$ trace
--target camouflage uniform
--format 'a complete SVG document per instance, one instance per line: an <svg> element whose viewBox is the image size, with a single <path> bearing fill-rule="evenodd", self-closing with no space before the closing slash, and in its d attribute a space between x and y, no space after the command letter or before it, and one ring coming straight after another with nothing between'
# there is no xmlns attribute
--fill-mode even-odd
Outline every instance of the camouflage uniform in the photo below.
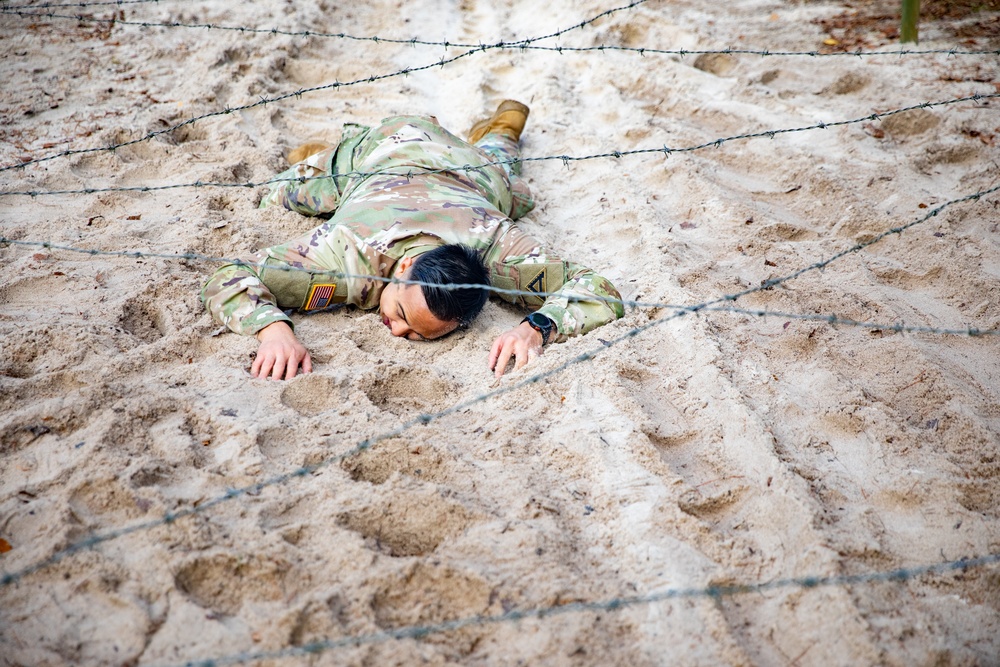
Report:
<svg viewBox="0 0 1000 667"><path fill-rule="evenodd" d="M559 259L512 223L535 206L527 186L519 176L520 164L493 164L518 157L517 142L501 134L488 134L474 147L439 126L433 117L400 116L387 119L375 129L348 123L338 146L311 156L281 174L279 178L313 178L275 183L260 207L278 204L308 216L333 214L330 219L298 239L256 253L243 264L230 264L218 269L202 288L202 299L211 315L237 333L253 334L275 321L292 322L282 309L316 310L346 302L364 309L377 308L384 283L367 276L390 277L398 260L413 257L443 244L462 243L479 250L496 288L556 293L547 297L500 295L503 299L537 309L557 324L550 341L581 334L624 315L621 303L571 300L592 295L619 299L619 294L609 281L584 267ZM281 270L288 265L318 272ZM482 169L465 170L468 165L484 165Z"/></svg>

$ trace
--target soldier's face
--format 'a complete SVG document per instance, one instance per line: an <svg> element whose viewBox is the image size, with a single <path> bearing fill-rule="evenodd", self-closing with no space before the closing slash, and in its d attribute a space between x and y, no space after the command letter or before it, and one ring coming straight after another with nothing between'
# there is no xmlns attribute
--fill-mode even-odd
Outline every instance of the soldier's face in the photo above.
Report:
<svg viewBox="0 0 1000 667"><path fill-rule="evenodd" d="M404 337L410 340L431 340L445 335L457 328L458 322L446 322L439 319L430 312L420 286L391 283L384 288L380 300L380 312L384 326L388 326L393 336ZM409 272L408 270L413 261L405 257L399 264L395 273L396 277L407 279Z"/></svg>

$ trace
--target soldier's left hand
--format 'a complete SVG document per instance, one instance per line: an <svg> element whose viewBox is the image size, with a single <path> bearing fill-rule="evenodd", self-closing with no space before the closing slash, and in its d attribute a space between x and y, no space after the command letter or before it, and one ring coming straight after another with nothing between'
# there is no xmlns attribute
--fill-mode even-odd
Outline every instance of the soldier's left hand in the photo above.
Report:
<svg viewBox="0 0 1000 667"><path fill-rule="evenodd" d="M489 360L489 368L495 371L495 377L498 379L503 375L508 363L513 355L515 361L514 369L519 369L529 362L530 357L539 355L543 352L542 334L525 322L499 336L492 344Z"/></svg>

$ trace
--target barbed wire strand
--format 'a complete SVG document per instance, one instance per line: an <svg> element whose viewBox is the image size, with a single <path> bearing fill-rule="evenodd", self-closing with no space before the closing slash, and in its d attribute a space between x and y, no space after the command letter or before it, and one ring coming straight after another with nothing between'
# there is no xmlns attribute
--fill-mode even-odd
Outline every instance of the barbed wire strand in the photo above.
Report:
<svg viewBox="0 0 1000 667"><path fill-rule="evenodd" d="M93 2L55 3L27 4L18 4L20 5L9 4L9 0L4 0L0 5L0 9L5 13L15 13L8 10L23 10L28 9L32 10L58 8L66 8L75 7L80 8L110 6L115 6L120 7L125 5L148 4L161 4L166 5L172 2L176 2L179 0L104 0ZM183 0L182 1L191 2L194 0Z"/></svg>
<svg viewBox="0 0 1000 667"><path fill-rule="evenodd" d="M501 288L486 284L468 283L438 283L365 274L359 274L296 266L289 264L275 265L262 262L252 262L242 258L223 257L192 253L160 253L148 251L114 251L83 248L58 244L48 241L24 241L0 236L0 243L66 251L94 256L115 256L140 259L151 258L239 265L259 269L265 268L291 272L298 272L338 279L358 279L378 282L441 288L450 291L466 289L480 289L500 295L537 297L546 297L561 294L557 292L536 291ZM1000 191L1000 185L947 201L927 211L924 215L903 225L891 228L867 240L859 242L828 258L807 266L788 276L762 281L760 286L722 297L717 301L697 306L689 306L657 302L647 302L606 297L594 294L568 296L571 300L601 302L639 308L666 308L686 310L693 312L713 304L735 300L753 292L770 289L812 270L820 269L843 256L859 251L893 234L900 234L904 231L932 219L945 209L958 204L977 200ZM820 316L826 320L831 316Z"/></svg>
<svg viewBox="0 0 1000 667"><path fill-rule="evenodd" d="M771 138L780 135L846 126L876 120L911 111L946 106L966 102L977 102L1000 97L1000 93L977 93L972 95L933 102L926 102L883 112L877 112L853 119L817 123L801 127L767 130L719 138L687 147L673 148L664 145L660 147L619 150L578 156L556 155L502 159L479 164L431 169L409 169L405 172L396 171L391 168L371 172L355 171L307 177L277 177L259 182L227 183L199 181L158 186L138 186L72 189L44 191L38 190L0 191L0 196L41 196L94 194L116 192L139 192L144 193L194 187L245 188L249 189L286 182L306 183L311 181L341 178L365 178L375 176L395 176L411 178L449 172L481 171L497 166L559 160L566 164L592 160L630 157L640 155L663 154L665 158L676 153L680 154L718 147L731 142L750 139ZM117 149L130 144L126 143L113 147Z"/></svg>
<svg viewBox="0 0 1000 667"><path fill-rule="evenodd" d="M928 574L943 573L958 570L965 571L1000 561L1000 554L991 554L983 557L957 560L913 568L902 568L890 571L855 575L817 576L778 580L756 584L719 585L700 588L670 589L649 595L624 597L594 602L574 602L569 604L508 612L498 615L478 615L435 624L409 626L371 634L319 641L275 651L263 651L243 653L185 663L209 667L304 655L313 655L346 646L357 646L407 638L419 639L429 635L471 627L476 627L565 614L602 611L611 612L630 607L655 603L677 598L721 598L779 588L793 587L807 589L823 586L843 586L885 581L902 582ZM703 305L694 308L669 304L648 304L618 300L622 303L635 307L663 307L678 310L673 317L681 316L690 312L723 311L764 317L769 316L821 321L831 324L842 324L909 332L981 335L999 333L996 331L956 330L898 325L887 325L843 319L833 315L827 316L794 314L771 311L742 309L730 306L717 306ZM796 277L807 270L821 268L843 255L869 245L892 233L898 233L935 215L946 205L974 199L998 190L994 188L947 203L918 221L888 231L878 237L781 279L763 282L762 286L723 298L734 300L746 294L768 288ZM591 51L618 50L685 55L684 51L672 51L599 46L582 48L540 47L526 47L546 50ZM630 151L574 158L559 156L562 160L591 159L599 157L621 157L627 154L667 151L663 149ZM996 54L1000 51L961 52L936 50L920 52L900 52L907 55L921 53L948 53L952 55ZM743 50L727 50L726 53L751 53L758 55L831 55L825 54L788 52L784 53L754 52ZM157 525L170 523L186 514L182 511L171 518L164 517ZM288 475L279 476L288 479L308 474L307 467ZM118 5L151 1L147 0L121 0L113 3L93 3ZM236 496L231 491L209 503L218 503ZM431 422L430 415L422 415L409 424ZM113 253L104 252L100 254L123 254L127 256L151 256L150 253ZM463 409L457 406L438 414L434 418ZM5 585L14 581L6 573L0 582ZM842 122L801 129L812 129L849 123ZM637 335L637 329L626 333L625 339ZM32 244L0 238L0 242ZM92 253L86 250L65 247L61 249ZM721 53L718 51L692 51L686 53ZM535 378L528 378L522 385L539 381ZM663 320L656 320L643 327L659 324ZM755 135L746 135L726 139L748 138ZM260 490L261 485L257 484L247 488ZM43 247L54 248L52 244L41 243ZM93 546L79 543L81 549ZM541 295L533 292L521 292L522 294ZM582 355L577 359L584 360L590 356ZM404 425L400 430L406 430L410 426ZM399 281L425 284L417 281ZM242 187L254 187L248 183ZM190 255L183 259L194 259ZM336 460L343 460L346 454Z"/></svg>
<svg viewBox="0 0 1000 667"><path fill-rule="evenodd" d="M15 164L0 167L0 172L11 170L67 156L97 152L109 151L143 142L205 119L248 110L317 91L335 89L366 83L372 83L437 67L441 67L477 53L485 52L496 47L484 44L450 58L442 58L436 62L420 66L404 68L393 73L374 75L346 82L339 82L301 89L272 97L265 97L257 102L236 106L190 118L171 127L150 132L142 137L122 143L95 148L71 150ZM523 40L525 44L552 38L586 26L602 18L618 12L629 10L649 0L634 0L629 4L607 10L591 18L574 25L546 35Z"/></svg>
<svg viewBox="0 0 1000 667"><path fill-rule="evenodd" d="M637 606L654 604L672 600L709 598L714 600L787 588L805 589L851 586L879 583L902 583L927 575L945 574L957 571L965 572L1000 562L1000 552L983 556L946 561L928 565L849 575L811 576L778 579L754 584L725 584L691 588L671 588L647 595L620 597L599 601L577 601L564 604L524 609L518 609L495 615L475 615L444 622L421 625L413 625L367 634L320 640L276 650L244 652L216 658L199 659L173 665L168 667L220 667L269 659L277 659L320 654L334 649L376 644L391 640L410 639L422 639L428 636L473 627L481 627L572 614L592 612L614 612Z"/></svg>
<svg viewBox="0 0 1000 667"><path fill-rule="evenodd" d="M693 306L661 302L648 302L600 296L595 294L581 295L550 292L501 288L490 285L467 283L440 283L358 274L334 272L290 266L267 265L239 259L206 256L194 253L186 254L153 253L141 251L101 251L54 244L49 242L16 240L0 237L0 246L7 244L75 252L92 256L100 255L142 259L156 258L219 262L255 268L268 268L272 270L297 271L339 279L363 279L386 283L440 288L449 291L468 289L479 289L499 295L542 298L552 296L559 296L570 302L598 302L638 309L670 309L675 311L732 313L764 318L768 317L798 320L899 333L916 333L938 335L965 335L974 337L1000 335L1000 329L982 329L974 327L952 328L910 325L900 322L891 323L857 320L839 317L835 314L805 314L756 308L752 309L732 306ZM312 315L337 309L345 304L336 304L330 308L303 314Z"/></svg>
<svg viewBox="0 0 1000 667"><path fill-rule="evenodd" d="M163 517L91 536L58 550L46 558L13 572L5 572L0 578L0 587L16 583L26 576L58 562L69 555L127 535L170 524L181 518L200 513L230 500L305 476L368 450L379 442L397 436L418 425L426 425L438 419L467 409L498 396L538 383L575 365L592 359L607 349L636 337L650 329L690 314L696 314L709 307L737 299L751 293L768 289L798 277L808 271L821 269L843 256L869 246L893 234L897 234L935 216L946 207L963 202L977 200L987 194L1000 190L999 185L991 190L979 192L942 204L921 218L886 232L822 261L783 277L765 281L760 285L732 295L727 295L643 324L609 340L602 340L600 346L575 356L552 368L511 384L494 389L435 413L423 413L394 429L361 441L346 451L310 465L240 488L231 488L224 494L200 504L174 512L166 512Z"/></svg>
<svg viewBox="0 0 1000 667"><path fill-rule="evenodd" d="M634 53L641 56L648 55L694 56L701 55L748 55L764 57L811 57L818 58L852 56L861 58L887 56L934 55L963 56L970 55L1000 55L1000 49L908 49L904 48L888 51L867 51L860 49L852 51L778 51L767 49L726 48L722 49L666 49L651 47L633 47L618 45L599 45L584 47L538 45L524 40L503 40L490 45L492 49L532 50L562 53L613 52ZM20 10L47 7L67 7L73 5L50 5L34 7L19 7L15 10L0 8L0 13L31 17L59 19L145 28L178 28L237 32L247 34L310 38L329 38L373 43L450 48L479 48L483 44L375 36L357 36L341 32L337 33L307 30L295 31L272 28L258 28L205 23L164 22L103 18L80 14L72 15L43 12L29 12ZM124 4L117 2L92 3L96 4Z"/></svg>

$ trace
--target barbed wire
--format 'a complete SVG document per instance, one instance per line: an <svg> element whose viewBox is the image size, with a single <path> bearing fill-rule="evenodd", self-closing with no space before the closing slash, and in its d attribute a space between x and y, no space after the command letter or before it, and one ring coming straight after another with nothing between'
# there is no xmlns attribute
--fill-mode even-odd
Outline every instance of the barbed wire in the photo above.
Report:
<svg viewBox="0 0 1000 667"><path fill-rule="evenodd" d="M10 0L3 0L0 3L0 9L8 13L15 13L6 11L11 9L18 10L28 9L35 10L40 9L76 7L80 8L104 6L119 6L141 4L167 4L171 2L178 2L178 0L103 0L91 2L58 3L22 4L10 4ZM181 1L191 2L194 0L180 0Z"/></svg>
<svg viewBox="0 0 1000 667"><path fill-rule="evenodd" d="M734 141L762 138L773 138L780 135L824 129L880 120L887 117L920 109L927 109L972 101L977 102L1000 97L1000 93L978 93L968 96L933 102L925 102L892 110L872 113L862 117L840 121L820 122L811 125L792 128L766 130L720 138L687 147L672 148L665 145L661 147L618 150L580 156L556 155L500 159L477 165L456 166L434 169L409 169L404 173L391 168L369 172L357 171L321 175L310 177L277 177L259 182L228 183L199 181L158 186L131 186L100 188L87 188L44 191L40 190L0 191L0 196L42 196L92 194L116 192L137 192L144 193L192 187L245 188L249 189L286 182L306 183L310 181L340 178L364 178L384 175L411 178L448 172L461 172L480 171L498 166L558 160L567 165L574 162L655 154L663 154L665 158L675 153L688 153L710 148L717 148ZM127 142L104 150L114 150L137 142Z"/></svg>
<svg viewBox="0 0 1000 667"><path fill-rule="evenodd" d="M481 627L577 613L610 612L677 599L711 598L718 599L782 588L814 589L818 587L859 585L882 582L902 583L922 576L974 569L1000 562L1000 554L990 554L976 558L966 558L929 565L853 575L811 576L781 579L753 584L713 585L697 588L672 588L642 596L629 596L589 602L579 602L527 609L517 609L497 615L476 615L443 622L409 626L367 634L315 641L274 651L254 651L186 662L186 666L212 667L323 653L345 647L368 645L400 639L420 639L430 635L474 627ZM590 353L580 355L551 371L476 398L432 415L423 414L394 430L393 434L385 434L358 444L351 450L313 466L309 466L239 489L230 489L225 494L198 506L167 513L160 519L94 536L71 545L49 559L17 572L0 576L0 585L14 584L24 577L79 551L92 548L103 542L164 525L169 525L179 519L205 511L214 506L270 486L300 478L368 449L381 441L399 434L419 424L427 424L439 418L458 412L495 396L533 384L597 355L603 348L599 348ZM671 304L618 300L611 300L633 307L670 308L676 311L671 317L653 321L627 332L610 343L604 342L605 347L633 338L649 328L688 314L704 312L726 312L763 317L780 317L912 333L983 335L1000 333L996 330L958 329L942 329L861 322L828 315L794 314L717 305L680 306ZM1000 188L994 188L948 202L921 219L889 230L878 237L782 278L764 282L758 287L724 297L717 301L733 301L750 293L771 288L811 270L823 268L835 259L869 246L891 234L897 234L934 216L946 206L976 199L995 192ZM879 118L872 116L858 120L816 125L810 127L742 135L684 149L643 149L577 157L552 156L510 161L520 162L561 159L565 162L663 152L666 158L670 153L702 149L733 140L750 138L843 125ZM766 55L834 55L819 53L793 52L758 52L743 50L705 51L674 51L601 46L577 48L526 46L521 48L557 51L593 51L616 50L680 55L710 53ZM0 243L31 245L96 255L116 255L139 258L152 257L193 260L234 261L193 254L170 255L138 252L95 251L43 242L21 241L0 237ZM89 194L95 192L130 191L147 191L180 187L256 187L277 181L255 184L217 184L201 183L145 188L123 188L39 193L13 192L2 194ZM938 50L901 52L897 55L944 53L952 55L1000 54L1000 51L977 51L961 52ZM876 115L880 117L908 110L948 103L996 97L1000 95L979 95L950 102L929 103ZM67 155L96 150L113 150L117 147L73 151L0 169L4 171ZM551 294L497 289L490 286L463 285L458 287L479 287L500 293L540 296ZM118 2L96 3L117 5L145 2L160 2L160 0L122 0ZM387 281L421 285L433 285L429 283L391 279ZM170 132L191 122L216 114L208 114L164 131ZM481 46L457 57L463 57L485 49ZM867 54L839 53L835 55L892 55L887 53ZM423 68L407 70L413 72L439 65L435 64ZM118 148L139 142L134 141L120 144ZM138 141L145 140L163 132L157 132ZM270 101L290 98L294 93ZM489 48L515 48L496 45ZM401 74L379 76L379 79ZM457 49L466 47L453 44ZM321 88L300 91L310 92ZM229 113L240 108L219 113Z"/></svg>
<svg viewBox="0 0 1000 667"><path fill-rule="evenodd" d="M9 0L2 0L0 3L0 12L7 13L15 13L7 10L21 10L28 9L35 10L40 9L76 7L80 8L104 6L119 6L139 4L167 4L171 2L191 2L194 0L105 0L90 2L56 3L26 4L11 5Z"/></svg>
<svg viewBox="0 0 1000 667"><path fill-rule="evenodd" d="M48 557L14 572L5 572L0 578L0 586L10 585L75 553L121 537L172 523L179 519L204 512L213 507L248 494L256 494L266 488L305 476L366 451L381 441L398 436L417 425L426 425L441 418L470 408L498 396L536 384L575 365L592 359L606 350L640 335L650 329L690 314L697 314L709 308L795 279L808 271L821 269L840 258L930 219L948 206L973 200L1000 190L998 186L989 190L978 192L940 205L921 218L901 226L893 228L867 241L783 277L764 281L758 286L680 310L670 315L645 323L607 340L601 340L601 345L570 358L554 367L505 386L494 389L435 413L422 413L394 429L361 441L347 451L312 464L242 487L229 489L225 494L188 508L166 513L160 518L93 535L56 551ZM89 254L105 254L113 251L80 250ZM139 253L138 257L154 256L154 253ZM26 245L31 242L5 240Z"/></svg>
<svg viewBox="0 0 1000 667"><path fill-rule="evenodd" d="M730 306L707 306L696 312L719 312L748 315L760 318L775 318L823 323L833 326L842 326L869 329L875 331L887 331L895 333L913 333L935 335L960 335L974 337L1000 335L1000 329L980 329L975 327L955 328L947 328L910 325L900 322L889 324L867 321L862 321L840 317L835 314L805 314L763 309L753 309ZM665 304L660 307L695 312L690 308Z"/></svg>
<svg viewBox="0 0 1000 667"><path fill-rule="evenodd" d="M752 584L724 584L690 588L671 588L647 595L618 597L600 601L578 601L555 605L525 609L517 609L494 615L475 615L444 622L421 625L412 625L374 633L314 641L277 650L244 652L216 658L199 659L175 664L168 667L213 667L318 654L344 647L370 645L392 640L419 639L432 635L464 629L588 612L615 612L633 607L681 599L717 599L788 588L803 589L850 586L889 582L902 583L927 575L944 574L956 571L965 572L1000 562L1000 553L992 553L984 556L958 559L920 566L850 575L819 575L779 579Z"/></svg>
<svg viewBox="0 0 1000 667"><path fill-rule="evenodd" d="M491 285L464 283L445 284L362 274L356 274L288 265L272 265L250 262L245 259L213 256L196 253L161 253L146 251L116 251L82 248L58 244L48 241L29 241L0 237L0 243L66 251L94 256L117 256L129 258L153 258L241 265L253 268L266 268L346 279L359 279L379 282L442 288L447 290L482 289L499 295L545 297L560 294L556 292L539 292L495 287ZM931 208L923 215L903 225L893 227L864 241L859 242L829 257L782 277L763 280L761 284L736 293L725 295L717 300L694 306L618 299L592 294L585 296L570 296L571 300L603 302L638 308L666 308L696 312L724 302L733 302L744 296L763 290L769 290L810 271L821 270L834 261L875 244L889 236L896 235L936 217L940 212L954 205L977 200L1000 191L1000 185L950 200ZM858 323L886 329L913 332L942 333L965 333L970 335L991 334L991 330L962 329L906 328L904 324L888 325L874 323ZM816 318L834 324L852 324L852 320L839 318L834 315L804 316L804 318ZM768 315L769 311L749 311L745 314Z"/></svg>
<svg viewBox="0 0 1000 667"><path fill-rule="evenodd" d="M264 97L258 101L193 117L169 127L151 132L139 138L102 147L83 149L72 149L51 155L0 167L1 172L73 155L110 151L140 143L171 132L202 120L248 110L308 93L369 83L426 70L435 67L447 65L467 56L497 48L525 45L554 37L585 26L605 16L637 6L648 0L635 0L631 4L608 10L592 18L570 27L547 35L508 43L503 42L493 45L483 44L450 58L442 58L437 62L419 66L409 67L387 74L373 75L345 82L339 82L301 89L273 97ZM983 99L997 96L997 94L984 94L975 96L969 99ZM664 147L637 152L659 152L669 150ZM875 114L860 120L873 120L884 114ZM637 153L633 152L607 154L617 157L621 155ZM820 124L814 127L832 126L837 124Z"/></svg>
<svg viewBox="0 0 1000 667"><path fill-rule="evenodd" d="M529 377L516 383L494 389L435 413L423 413L396 428L360 442L345 452L247 486L229 489L224 495L175 512L167 512L160 518L93 535L57 551L48 557L14 572L4 573L0 578L0 586L10 585L32 573L54 564L70 555L122 537L172 523L182 518L202 513L218 505L248 495L257 495L264 489L308 475L352 457L370 449L380 442L400 435L417 425L426 425L441 418L472 407L493 398L539 382L576 364L593 358L606 349L636 336L652 327L686 314L683 310L671 316L650 322L630 330L624 334L610 340L601 341L603 346L576 356L554 368Z"/></svg>
<svg viewBox="0 0 1000 667"><path fill-rule="evenodd" d="M8 244L74 252L94 256L116 256L141 259L158 258L192 261L206 261L244 266L250 268L268 268L272 270L295 271L341 279L362 279L385 283L438 288L450 291L469 289L479 289L499 295L544 298L558 296L570 302L587 302L613 304L636 309L665 309L690 312L714 312L740 314L763 318L767 317L798 320L899 333L918 333L938 335L964 335L972 337L1000 335L1000 329L982 329L975 327L954 328L908 325L902 322L891 323L855 320L831 314L806 314L757 308L753 309L718 305L686 305L662 302L650 302L606 297L594 294L581 295L502 288L487 284L469 283L441 283L312 269L288 265L278 266L251 262L241 259L207 256L196 253L173 254L138 251L104 251L60 245L49 242L16 240L0 237L0 246Z"/></svg>
<svg viewBox="0 0 1000 667"><path fill-rule="evenodd" d="M297 267L289 265L279 266L250 262L246 260L202 255L196 253L174 254L133 251L104 251L59 245L49 242L16 240L0 237L0 246L7 244L75 252L92 256L117 256L140 259L157 258L218 262L254 268L268 268L272 270L295 271L341 279L362 279L385 283L439 288L449 291L468 289L479 289L499 295L542 298L552 296L558 296L570 302L588 302L614 304L637 309L666 309L691 312L724 312L747 315L763 318L767 317L811 321L828 324L904 333L980 336L1000 335L1000 329L980 329L975 327L955 328L934 327L856 320L840 317L835 314L805 314L763 309L751 309L732 306L692 306L661 302L648 302L600 296L595 294L580 295L501 288L490 285L474 283L441 283L359 274L354 274Z"/></svg>
<svg viewBox="0 0 1000 667"><path fill-rule="evenodd" d="M505 49L550 51L560 53L578 53L615 51L643 55L672 55L682 57L696 55L740 55L794 57L863 57L929 55L963 56L968 55L1000 55L1000 49L911 49L903 48L887 51L867 51L860 49L852 51L824 51L818 50L796 51L738 48L729 47L724 49L667 49L651 47L633 47L618 45L598 45L586 47L558 46L544 46L517 39L500 41L490 45L491 49ZM33 17L49 18L147 28L153 27L199 29L238 32L242 34L271 35L308 38L329 38L387 44L449 48L480 48L483 44L411 38L396 38L377 36L358 36L340 32L336 33L308 30L295 31L273 28L258 28L207 23L187 23L179 21L158 22L95 17L81 14L71 15L40 12L13 11L0 7L0 13ZM93 3L94 4L122 4L117 2ZM52 7L73 6L69 5L48 5ZM535 40L552 38L555 34ZM37 7L23 7L28 10Z"/></svg>
<svg viewBox="0 0 1000 667"><path fill-rule="evenodd" d="M260 269L264 268L326 276L331 278L371 280L377 282L440 288L447 290L480 289L500 295L542 297L562 295L558 292L551 292L510 289L475 283L438 283L365 274L359 274L296 266L290 264L276 265L252 262L242 258L212 256L199 253L161 253L149 251L112 251L63 245L48 241L27 241L0 236L0 245L7 244L66 251L93 256L114 256L139 259L149 258L231 264ZM980 199L1000 191L1000 186L986 189L944 202L906 224L891 228L869 239L857 243L825 259L809 265L787 276L762 281L760 285L723 297L706 305L693 306L619 299L592 294L568 297L575 301L603 302L638 308L663 308L680 309L695 312L714 304L735 300L758 291L772 289L807 272L824 268L841 257L857 252L878 242L891 235L899 235L904 231L932 219L945 209L955 205ZM835 318L831 323L848 324L853 321L829 315L815 316L826 321ZM930 329L926 332L970 333L970 330ZM866 323L876 327L891 329L897 325L880 325L876 323ZM765 311L749 311L745 314L771 314ZM911 332L919 332L918 327Z"/></svg>
<svg viewBox="0 0 1000 667"><path fill-rule="evenodd" d="M374 36L361 37L343 33L332 33L313 31L291 31L274 28L255 28L244 26L229 26L214 24L192 24L181 22L165 22L129 21L117 18L101 18L82 14L66 15L43 12L37 13L18 11L9 11L0 6L0 13L73 20L83 22L94 22L143 27L185 28L230 31L251 34L276 35L298 37L321 37L406 45L420 45L463 48L479 48L485 44L479 43L466 43L443 41L427 41L414 38L405 39ZM649 0L635 0L628 5L610 9L582 22L546 35L520 40L503 40L487 45L493 48L515 48L522 45L527 49L532 42L550 39L591 24L604 17L633 8Z"/></svg>
<svg viewBox="0 0 1000 667"><path fill-rule="evenodd" d="M244 111L317 91L335 89L366 83L372 83L437 67L441 67L477 53L485 52L497 47L483 44L458 55L421 66L409 67L388 74L372 75L347 82L339 82L306 88L272 97L264 97L257 102L236 106L190 118L171 127L150 132L137 139L103 147L71 150L17 164L0 167L1 172L72 155L115 150L126 146L133 145L176 130L204 119L226 115L236 112ZM526 44L552 38L586 26L606 16L633 8L649 0L634 0L629 4L607 10L574 25L546 35L521 40Z"/></svg>

